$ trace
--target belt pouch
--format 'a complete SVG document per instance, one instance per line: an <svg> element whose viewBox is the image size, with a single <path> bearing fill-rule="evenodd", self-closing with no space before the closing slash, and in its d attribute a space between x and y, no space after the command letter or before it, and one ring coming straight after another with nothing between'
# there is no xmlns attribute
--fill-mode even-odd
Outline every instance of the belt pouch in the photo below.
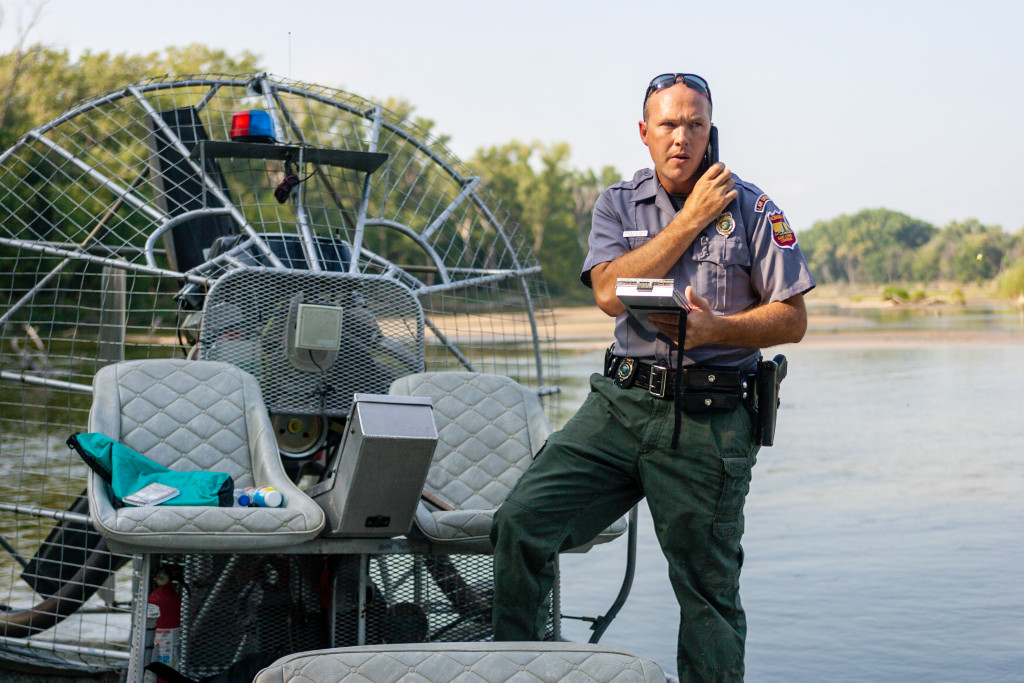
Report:
<svg viewBox="0 0 1024 683"><path fill-rule="evenodd" d="M683 388L688 391L706 391L739 390L743 377L742 373L737 369L733 367L700 366L700 367L683 368Z"/></svg>
<svg viewBox="0 0 1024 683"><path fill-rule="evenodd" d="M702 412L714 409L735 409L739 404L740 400L739 396L735 394L731 394L707 392L686 392L683 396L683 410L688 413Z"/></svg>

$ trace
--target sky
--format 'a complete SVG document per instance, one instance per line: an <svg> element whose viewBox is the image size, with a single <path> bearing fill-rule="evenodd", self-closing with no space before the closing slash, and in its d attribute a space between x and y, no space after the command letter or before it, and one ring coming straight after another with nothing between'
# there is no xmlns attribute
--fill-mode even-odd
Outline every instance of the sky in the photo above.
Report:
<svg viewBox="0 0 1024 683"><path fill-rule="evenodd" d="M783 2L736 0L727 3L522 0L516 2L292 0L200 1L49 0L28 39L78 55L83 51L145 53L171 45L202 43L237 55L245 50L258 54L271 74L343 89L374 101L400 97L416 107L415 115L435 121L434 133L450 136L449 146L458 157L468 160L478 149L515 140L570 144L572 166L582 170L614 166L625 178L651 162L637 128L645 84L659 72L699 72L710 81L721 140L721 159L735 174L765 190L785 211L795 229L868 208L886 207L941 226L970 217L1015 232L1024 227L1024 206L1015 193L1024 177L1024 4L1010 0L930 1ZM0 30L0 53L11 50L24 1L0 0L6 16Z"/></svg>

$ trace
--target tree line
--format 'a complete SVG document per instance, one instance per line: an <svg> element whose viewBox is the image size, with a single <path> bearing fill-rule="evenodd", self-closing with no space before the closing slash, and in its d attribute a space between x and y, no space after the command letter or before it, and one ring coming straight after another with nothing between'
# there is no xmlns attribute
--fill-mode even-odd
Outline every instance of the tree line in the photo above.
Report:
<svg viewBox="0 0 1024 683"><path fill-rule="evenodd" d="M1002 293L1016 297L1024 288L1024 231L1012 234L970 218L941 227L881 207L817 222L799 233L799 241L814 276L822 283L878 284L943 280L964 283L997 280ZM620 180L620 174L611 166L596 170L579 170L571 166L568 144L514 141L478 150L467 163L501 204L499 211L518 225L543 268L553 298L560 303L590 302L590 293L578 282L579 269L585 257L593 205L602 189ZM201 45L174 47L144 55L87 52L73 60L68 52L38 45L24 46L20 40L15 50L0 56L0 149L5 149L26 131L50 121L79 100L149 77L203 73L242 73L265 70L259 56L246 52L236 56ZM411 119L417 126L433 136L434 121L413 117L414 107L407 102L390 100L384 106Z"/></svg>
<svg viewBox="0 0 1024 683"><path fill-rule="evenodd" d="M1024 291L1024 229L1014 234L1004 231L1000 226L986 225L973 218L952 222L940 229L929 223L895 211L877 208L818 222L798 234L799 242L813 274L819 282L884 285L897 283L946 281L961 284L995 281L1000 294L1016 297Z"/></svg>

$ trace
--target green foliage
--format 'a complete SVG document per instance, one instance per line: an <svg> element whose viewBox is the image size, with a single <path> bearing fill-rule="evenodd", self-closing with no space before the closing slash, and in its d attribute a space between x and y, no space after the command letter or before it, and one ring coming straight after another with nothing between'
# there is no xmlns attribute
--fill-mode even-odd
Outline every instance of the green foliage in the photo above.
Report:
<svg viewBox="0 0 1024 683"><path fill-rule="evenodd" d="M0 111L6 115L0 117L0 149L5 149L24 133L51 120L74 104L84 99L145 78L164 76L177 76L198 73L241 73L261 70L260 57L248 52L235 56L198 44L166 48L161 52L137 55L86 52L73 62L67 50L56 50L37 45L30 46L22 51L0 55Z"/></svg>
<svg viewBox="0 0 1024 683"><path fill-rule="evenodd" d="M1016 298L1024 296L1024 260L1020 260L1012 266L1004 271L997 281L997 290L1001 297Z"/></svg>
<svg viewBox="0 0 1024 683"><path fill-rule="evenodd" d="M592 297L579 281L579 273L585 257L593 207L601 190L619 180L619 176L612 167L604 167L599 174L592 171L580 172L569 167L570 148L566 143L555 143L549 146L538 142L528 143L513 141L504 145L478 150L470 164L495 196L501 199L503 208L532 244L532 249L542 266L552 295L563 301L590 302Z"/></svg>
<svg viewBox="0 0 1024 683"><path fill-rule="evenodd" d="M842 215L829 221L817 221L809 230L801 232L799 237L802 250L814 275L824 283L844 281L853 284L866 282L885 283L905 279L915 258L916 251L928 242L936 232L935 226L900 213L881 208L862 211L854 215Z"/></svg>
<svg viewBox="0 0 1024 683"><path fill-rule="evenodd" d="M907 290L896 286L889 285L884 288L882 292L881 298L886 301L890 301L896 299L903 301L908 301L911 297Z"/></svg>
<svg viewBox="0 0 1024 683"><path fill-rule="evenodd" d="M1001 268L1002 258L1013 237L1003 231L997 226L985 226L973 218L961 223L955 222L944 228L939 237L942 254L939 276L963 283L990 279L997 275Z"/></svg>
<svg viewBox="0 0 1024 683"><path fill-rule="evenodd" d="M1013 236L997 226L984 225L972 218L961 222L954 222L939 230L927 223L887 209L874 209L819 222L800 234L800 243L812 272L823 283L842 282L883 284L904 281L925 281L946 280L961 283L988 281L997 276L1007 264L1024 256L1024 231Z"/></svg>

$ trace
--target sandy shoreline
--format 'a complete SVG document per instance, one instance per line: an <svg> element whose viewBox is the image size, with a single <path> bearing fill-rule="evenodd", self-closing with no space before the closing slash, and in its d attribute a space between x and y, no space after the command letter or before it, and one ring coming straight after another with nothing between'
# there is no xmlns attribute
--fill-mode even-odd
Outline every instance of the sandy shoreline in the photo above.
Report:
<svg viewBox="0 0 1024 683"><path fill-rule="evenodd" d="M896 324L880 325L877 319L857 312L870 308L874 309L890 307L885 302L856 302L828 299L814 302L808 306L808 332L801 343L801 347L915 347L925 345L1024 345L1024 313L1020 313L1020 325L1005 326L1001 329L969 329L952 325L947 329L900 329ZM555 332L559 350L580 352L607 348L614 337L614 319L607 316L594 306L554 307L553 311L556 327ZM128 335L129 342L147 344L154 343L170 345L178 344L176 338L168 334ZM952 314L953 308L929 307L918 312L939 317ZM969 309L955 309L956 314L986 310L985 305ZM836 314L836 308L848 311L845 315ZM513 317L518 321L522 315L517 313Z"/></svg>
<svg viewBox="0 0 1024 683"><path fill-rule="evenodd" d="M1024 326L1013 330L929 329L870 329L873 323L865 318L818 313L813 306L809 309L808 332L800 346L807 347L913 347L925 345L998 345L1013 344L1024 345ZM613 337L614 321L594 306L588 307L566 307L554 309L559 349L583 351L607 347Z"/></svg>

